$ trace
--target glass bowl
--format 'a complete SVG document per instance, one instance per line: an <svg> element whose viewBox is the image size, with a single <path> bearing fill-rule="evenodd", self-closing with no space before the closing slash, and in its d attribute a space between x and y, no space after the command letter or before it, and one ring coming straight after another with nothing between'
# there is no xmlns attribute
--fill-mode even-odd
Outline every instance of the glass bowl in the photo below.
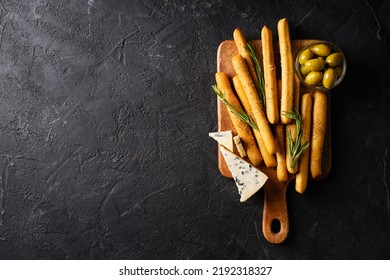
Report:
<svg viewBox="0 0 390 280"><path fill-rule="evenodd" d="M347 68L346 60L344 55L342 51L338 47L331 43L326 41L316 41L309 44L302 48L298 54L295 59L295 70L298 76L301 81L306 87L311 88L316 90L325 91L329 90L335 87L342 81L345 76ZM332 87L328 88L324 86L322 80L318 83L309 85L305 81L306 76L301 71L301 65L299 61L299 58L304 51L309 49L310 51L315 45L323 44L329 47L332 52L327 56L322 56L326 62L327 57L334 53L341 53L341 61L337 66L331 67L326 63L324 69L319 71L323 73L329 68L342 68L336 70L340 73L336 74L336 81ZM315 54L311 51L313 55L312 60L321 56Z"/></svg>

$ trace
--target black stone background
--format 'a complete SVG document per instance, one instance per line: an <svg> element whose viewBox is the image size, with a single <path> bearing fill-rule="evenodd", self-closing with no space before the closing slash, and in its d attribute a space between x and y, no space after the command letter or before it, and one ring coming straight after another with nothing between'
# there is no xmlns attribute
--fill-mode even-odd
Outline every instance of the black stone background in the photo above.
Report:
<svg viewBox="0 0 390 280"><path fill-rule="evenodd" d="M390 258L390 124L390 57L389 53L390 1L205 1L117 1L89 0L51 1L47 0L29 1L2 0L0 6L0 164L4 208L4 222L0 229L0 259L373 259ZM332 41L345 51L348 63L348 73L342 84L332 91L332 130L333 168L329 177L321 182L311 183L305 195L298 195L290 185L287 196L291 229L288 239L283 245L271 245L262 237L261 225L263 198L262 190L246 203L240 203L234 183L222 177L217 168L217 145L207 134L217 129L216 98L211 89L216 69L216 50L221 41L231 38L234 28L240 27L249 39L259 38L261 26L269 25L276 35L277 20L284 17L289 19L292 39L314 38Z"/></svg>

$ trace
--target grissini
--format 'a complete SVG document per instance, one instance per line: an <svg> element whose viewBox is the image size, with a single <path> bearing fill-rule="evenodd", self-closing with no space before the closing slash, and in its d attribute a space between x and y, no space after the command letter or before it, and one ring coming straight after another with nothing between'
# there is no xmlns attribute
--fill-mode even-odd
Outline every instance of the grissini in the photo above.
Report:
<svg viewBox="0 0 390 280"><path fill-rule="evenodd" d="M291 157L289 151L289 143L287 137L288 133L291 133L292 139L295 139L296 137L296 128L295 123L291 123L293 124L289 124L285 125L285 146L284 144L285 150L285 158L286 166L288 173L293 174L295 174L297 172L299 163L293 168L292 169L290 165ZM281 94L281 90L282 82L279 78L277 81L278 87L278 96L280 100Z"/></svg>
<svg viewBox="0 0 390 280"><path fill-rule="evenodd" d="M248 124L247 124L241 120L228 109L228 112L234 126L239 136L249 159L251 163L255 166L259 166L262 162L262 158L257 146L251 130ZM215 76L216 78L217 87L231 105L238 110L242 110L241 106L237 98L234 94L231 88L229 80L227 76L224 72L217 72Z"/></svg>
<svg viewBox="0 0 390 280"><path fill-rule="evenodd" d="M272 32L270 28L263 26L261 33L262 48L263 60L263 69L265 86L266 106L266 111L267 117L270 123L274 124L278 123L279 119L279 112L278 103L277 90L276 69L274 59L274 52L273 45Z"/></svg>
<svg viewBox="0 0 390 280"><path fill-rule="evenodd" d="M294 100L293 104L294 108L298 109L300 105L300 97L301 99L300 90L300 82L299 78L295 73L294 75Z"/></svg>
<svg viewBox="0 0 390 280"><path fill-rule="evenodd" d="M294 75L294 98L293 103L294 108L299 109L300 103L300 83L299 79L297 75ZM292 124L290 124L286 125L286 129L290 130L294 139L296 139L296 125L294 121ZM289 173L294 174L298 172L299 168L299 160L296 165L293 169L288 165L288 169ZM290 162L290 156L288 156L288 162Z"/></svg>
<svg viewBox="0 0 390 280"><path fill-rule="evenodd" d="M322 174L322 160L324 145L325 135L326 131L327 109L327 97L325 93L318 91L314 93L313 114L313 123L311 140L310 157L310 168L312 177L315 178Z"/></svg>
<svg viewBox="0 0 390 280"><path fill-rule="evenodd" d="M281 94L282 82L279 78L277 81L277 91L279 104L280 104L281 98Z"/></svg>
<svg viewBox="0 0 390 280"><path fill-rule="evenodd" d="M313 107L312 97L309 93L302 95L301 106L302 130L301 146L310 141L311 128L312 120L312 105ZM307 187L308 179L309 150L310 149L306 149L302 154L299 160L299 169L296 175L296 179L295 188L298 193L304 193Z"/></svg>
<svg viewBox="0 0 390 280"><path fill-rule="evenodd" d="M281 182L286 182L288 179L288 175L286 163L285 139L284 134L284 125L278 123L275 127L275 132L276 138L278 145L279 150L276 154L277 165L276 169L277 175L278 180Z"/></svg>
<svg viewBox="0 0 390 280"><path fill-rule="evenodd" d="M291 122L291 119L283 115L283 112L292 112L294 103L293 105L294 80L294 76L293 61L289 29L288 23L285 17L278 22L278 29L279 45L281 61L281 77L282 83L281 96L281 100L280 119L283 124L287 124Z"/></svg>
<svg viewBox="0 0 390 280"><path fill-rule="evenodd" d="M238 76L234 76L232 80L233 80L233 84L238 97L240 100L243 107L246 112L250 117L250 118L254 120L254 117L253 112L241 82ZM267 150L259 130L253 129L253 133L257 142L259 148L265 164L268 167L275 167L277 163L274 155L270 154Z"/></svg>
<svg viewBox="0 0 390 280"><path fill-rule="evenodd" d="M291 161L292 161L290 152L289 151L290 148L289 143L287 136L290 132L291 134L292 139L296 139L296 127L295 123L293 123L285 126L286 144L286 163L287 169L290 174L294 174L298 171L299 161L298 162L294 167L295 168L291 168L291 164L290 166Z"/></svg>
<svg viewBox="0 0 390 280"><path fill-rule="evenodd" d="M247 40L242 32L239 28L236 28L233 33L233 38L234 40L239 53L245 61L248 67L249 72L255 84L257 85L259 83L255 67L251 57L250 56L248 52Z"/></svg>
<svg viewBox="0 0 390 280"><path fill-rule="evenodd" d="M276 141L272 133L270 126L263 110L263 105L261 101L258 93L252 79L247 66L244 59L239 55L237 55L232 58L233 66L236 72L239 77L245 92L250 104L258 127L268 152L271 154L275 154L277 151L277 146Z"/></svg>

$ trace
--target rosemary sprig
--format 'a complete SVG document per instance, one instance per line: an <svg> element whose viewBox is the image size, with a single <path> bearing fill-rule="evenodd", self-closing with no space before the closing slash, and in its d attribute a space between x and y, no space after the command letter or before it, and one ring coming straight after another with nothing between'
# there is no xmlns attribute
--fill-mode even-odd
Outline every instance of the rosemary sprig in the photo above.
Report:
<svg viewBox="0 0 390 280"><path fill-rule="evenodd" d="M287 137L288 141L288 151L290 156L290 160L289 164L291 169L294 169L300 157L307 148L309 147L310 143L307 142L301 145L301 141L302 135L301 125L302 121L301 116L296 108L294 108L294 110L290 112L283 111L283 115L291 119L295 120L296 128L296 137L295 141L293 140L291 135L291 131L288 131Z"/></svg>
<svg viewBox="0 0 390 280"><path fill-rule="evenodd" d="M258 84L256 86L260 96L264 108L266 108L266 102L265 87L265 83L262 70L259 62L257 58L253 49L249 43L247 43L247 50L254 63L258 80Z"/></svg>
<svg viewBox="0 0 390 280"><path fill-rule="evenodd" d="M259 130L257 125L256 124L248 114L241 108L234 108L226 99L225 94L223 94L221 93L216 85L213 85L212 87L214 91L225 105L229 108L231 112L241 120L249 125L253 128L257 130Z"/></svg>

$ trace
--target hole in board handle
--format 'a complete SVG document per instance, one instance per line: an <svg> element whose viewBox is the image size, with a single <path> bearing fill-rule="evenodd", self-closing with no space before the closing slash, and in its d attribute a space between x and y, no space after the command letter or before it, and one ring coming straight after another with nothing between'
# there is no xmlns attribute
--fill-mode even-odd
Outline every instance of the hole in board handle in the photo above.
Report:
<svg viewBox="0 0 390 280"><path fill-rule="evenodd" d="M273 219L271 223L271 231L276 234L277 233L279 233L281 229L281 225L280 220L276 219Z"/></svg>

